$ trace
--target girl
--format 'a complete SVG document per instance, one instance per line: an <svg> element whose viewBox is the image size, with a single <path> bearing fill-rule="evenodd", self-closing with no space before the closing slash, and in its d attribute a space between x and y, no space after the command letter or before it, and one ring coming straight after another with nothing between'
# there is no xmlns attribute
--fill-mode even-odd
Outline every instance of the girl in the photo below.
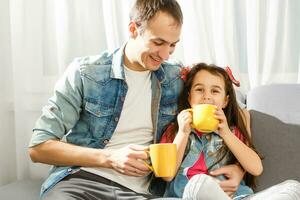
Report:
<svg viewBox="0 0 300 200"><path fill-rule="evenodd" d="M173 197L183 197L183 199L230 199L226 193L221 188L217 182L226 178L223 175L216 178L208 176L209 172L220 167L228 164L239 163L246 172L245 181L242 181L237 191L234 195L234 199L240 199L253 193L251 187L254 186L254 176L260 175L263 170L261 159L253 149L250 132L249 124L238 107L234 90L233 85L234 78L227 73L224 69L213 65L208 65L201 63L196 65L186 74L182 77L185 81L184 89L179 100L179 113L177 117L177 122L170 125L167 129L162 138L161 142L172 142L177 144L177 151L178 155L177 164L177 174L173 177L163 178L169 182L164 196ZM205 134L191 127L192 115L187 109L198 104L212 104L216 106L215 116L219 121L218 129L214 132ZM189 181L187 189L183 190Z"/></svg>

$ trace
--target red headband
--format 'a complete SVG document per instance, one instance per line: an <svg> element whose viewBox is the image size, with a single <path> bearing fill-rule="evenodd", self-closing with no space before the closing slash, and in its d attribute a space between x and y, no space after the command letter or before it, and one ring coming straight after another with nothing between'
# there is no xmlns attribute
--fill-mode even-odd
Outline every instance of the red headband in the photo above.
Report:
<svg viewBox="0 0 300 200"><path fill-rule="evenodd" d="M226 65L225 70L229 76L233 84L237 86L238 88L240 86L240 82L239 81L235 79L229 66L227 66Z"/></svg>
<svg viewBox="0 0 300 200"><path fill-rule="evenodd" d="M188 66L186 67L182 67L180 72L181 78L184 82L185 82L187 78L187 74L190 72L191 68L192 67Z"/></svg>

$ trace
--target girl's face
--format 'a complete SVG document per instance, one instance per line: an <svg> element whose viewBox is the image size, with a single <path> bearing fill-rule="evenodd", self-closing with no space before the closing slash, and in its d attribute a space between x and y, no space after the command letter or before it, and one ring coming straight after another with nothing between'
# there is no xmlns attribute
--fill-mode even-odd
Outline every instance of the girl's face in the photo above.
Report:
<svg viewBox="0 0 300 200"><path fill-rule="evenodd" d="M194 78L188 99L191 106L192 107L197 104L211 104L215 105L219 108L225 108L227 105L229 98L225 91L225 83L222 77L223 76L220 76L214 75L209 72L205 70L200 70L202 71L197 72Z"/></svg>

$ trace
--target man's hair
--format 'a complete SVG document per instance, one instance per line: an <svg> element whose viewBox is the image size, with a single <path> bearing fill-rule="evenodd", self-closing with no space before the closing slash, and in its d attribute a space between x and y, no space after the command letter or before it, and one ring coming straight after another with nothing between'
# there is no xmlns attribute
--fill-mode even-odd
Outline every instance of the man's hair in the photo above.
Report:
<svg viewBox="0 0 300 200"><path fill-rule="evenodd" d="M130 12L130 20L134 21L137 25L139 27L143 29L147 22L151 20L156 14L156 13L160 11L166 13L172 17L173 17L176 22L180 25L183 23L183 17L182 12L180 6L176 0L136 0L136 1L133 7Z"/></svg>

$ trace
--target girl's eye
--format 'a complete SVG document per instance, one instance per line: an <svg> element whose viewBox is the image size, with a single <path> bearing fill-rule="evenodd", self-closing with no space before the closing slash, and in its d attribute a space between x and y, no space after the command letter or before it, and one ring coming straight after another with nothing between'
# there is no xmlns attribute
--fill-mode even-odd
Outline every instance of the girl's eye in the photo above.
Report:
<svg viewBox="0 0 300 200"><path fill-rule="evenodd" d="M201 88L197 88L196 91L202 92L204 90Z"/></svg>
<svg viewBox="0 0 300 200"><path fill-rule="evenodd" d="M219 93L219 91L217 90L212 90L212 93Z"/></svg>

